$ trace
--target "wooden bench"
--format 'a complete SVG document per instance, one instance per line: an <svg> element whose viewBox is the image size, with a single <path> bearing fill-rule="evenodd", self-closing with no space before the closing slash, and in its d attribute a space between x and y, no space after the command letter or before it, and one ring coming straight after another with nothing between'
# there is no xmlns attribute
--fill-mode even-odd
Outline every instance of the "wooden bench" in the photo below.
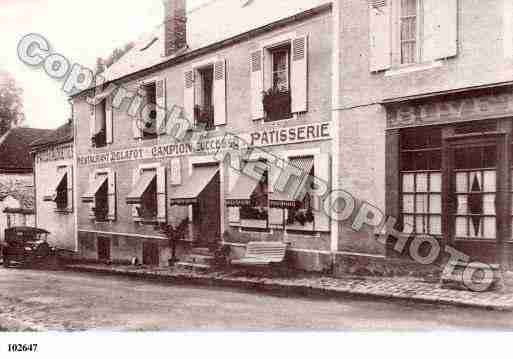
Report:
<svg viewBox="0 0 513 359"><path fill-rule="evenodd" d="M231 264L235 265L250 266L264 266L274 264L282 263L285 259L287 244L280 242L251 242L247 244L245 255L240 259L231 261Z"/></svg>

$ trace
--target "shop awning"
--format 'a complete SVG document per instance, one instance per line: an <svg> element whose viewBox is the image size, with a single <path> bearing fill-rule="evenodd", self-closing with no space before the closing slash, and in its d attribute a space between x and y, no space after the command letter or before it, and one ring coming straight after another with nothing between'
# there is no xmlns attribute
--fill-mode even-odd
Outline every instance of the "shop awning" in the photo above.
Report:
<svg viewBox="0 0 513 359"><path fill-rule="evenodd" d="M197 203L198 198L202 192L214 178L218 172L218 166L206 166L202 167L197 167L193 169L193 174L171 195L171 205L176 205L185 206Z"/></svg>
<svg viewBox="0 0 513 359"><path fill-rule="evenodd" d="M314 157L304 157L290 160L291 165L301 170L302 176L300 177L294 177L293 183L291 185L287 185L287 188L282 192L273 192L271 195L270 206L274 208L295 208L297 201L302 200L302 198L297 198L298 194L301 193L303 188L300 186L306 186L309 182L304 180L310 173L313 167L314 163Z"/></svg>
<svg viewBox="0 0 513 359"><path fill-rule="evenodd" d="M232 207L238 207L248 205L250 205L251 200L251 196L254 191L258 185L259 181L245 174L241 173L237 182L234 187L232 192L228 196L226 200L227 206Z"/></svg>
<svg viewBox="0 0 513 359"><path fill-rule="evenodd" d="M82 202L85 203L93 203L96 195L102 186L107 180L107 175L100 175L102 176L98 176L95 180L90 183L88 190L82 197Z"/></svg>
<svg viewBox="0 0 513 359"><path fill-rule="evenodd" d="M142 198L144 194L150 185L157 175L156 171L143 171L138 181L132 190L129 194L126 199L126 203L131 205L136 204L142 204Z"/></svg>
<svg viewBox="0 0 513 359"><path fill-rule="evenodd" d="M57 181L51 188L48 194L43 197L43 201L52 202L56 201L57 197L57 191L63 182L63 181L67 179L67 173L68 172L64 171L58 175Z"/></svg>

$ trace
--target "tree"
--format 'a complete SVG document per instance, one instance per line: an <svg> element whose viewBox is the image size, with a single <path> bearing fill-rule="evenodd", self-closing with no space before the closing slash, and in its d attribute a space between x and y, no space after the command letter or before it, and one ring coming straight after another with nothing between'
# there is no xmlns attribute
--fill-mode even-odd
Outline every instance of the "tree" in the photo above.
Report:
<svg viewBox="0 0 513 359"><path fill-rule="evenodd" d="M23 92L22 88L18 86L14 78L8 73L0 70L0 135L2 135L10 129L21 125L25 119L23 109Z"/></svg>

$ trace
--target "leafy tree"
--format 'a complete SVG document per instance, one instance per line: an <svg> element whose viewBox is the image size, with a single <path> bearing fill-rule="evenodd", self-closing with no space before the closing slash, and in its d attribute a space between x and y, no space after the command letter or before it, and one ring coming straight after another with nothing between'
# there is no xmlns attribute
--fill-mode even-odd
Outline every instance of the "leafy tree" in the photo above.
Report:
<svg viewBox="0 0 513 359"><path fill-rule="evenodd" d="M17 84L15 80L8 72L0 71L0 136L13 127L16 127L22 124L25 118L23 110L23 89L19 86Z"/></svg>

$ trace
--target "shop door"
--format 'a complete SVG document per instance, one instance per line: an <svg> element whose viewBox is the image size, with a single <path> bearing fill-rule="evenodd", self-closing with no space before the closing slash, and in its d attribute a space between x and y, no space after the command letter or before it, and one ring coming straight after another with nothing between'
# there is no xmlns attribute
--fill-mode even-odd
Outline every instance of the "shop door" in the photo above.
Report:
<svg viewBox="0 0 513 359"><path fill-rule="evenodd" d="M143 264L145 265L154 266L158 266L159 264L159 247L158 243L149 242L145 242L144 244L143 242Z"/></svg>
<svg viewBox="0 0 513 359"><path fill-rule="evenodd" d="M97 250L98 260L103 261L110 261L111 257L111 242L109 238L102 237L98 237L97 242Z"/></svg>
<svg viewBox="0 0 513 359"><path fill-rule="evenodd" d="M220 238L221 224L221 210L220 187L220 177L219 171L202 192L198 199L198 203L194 207L194 223L196 227L197 238L197 243L200 247L201 245L210 246L218 242Z"/></svg>
<svg viewBox="0 0 513 359"><path fill-rule="evenodd" d="M451 138L449 144L449 176L450 182L449 187L450 215L448 221L450 232L451 241L465 241L469 243L480 241L497 241L502 212L498 208L498 192L505 180L498 175L501 171L500 138L493 135L489 136L462 136Z"/></svg>

